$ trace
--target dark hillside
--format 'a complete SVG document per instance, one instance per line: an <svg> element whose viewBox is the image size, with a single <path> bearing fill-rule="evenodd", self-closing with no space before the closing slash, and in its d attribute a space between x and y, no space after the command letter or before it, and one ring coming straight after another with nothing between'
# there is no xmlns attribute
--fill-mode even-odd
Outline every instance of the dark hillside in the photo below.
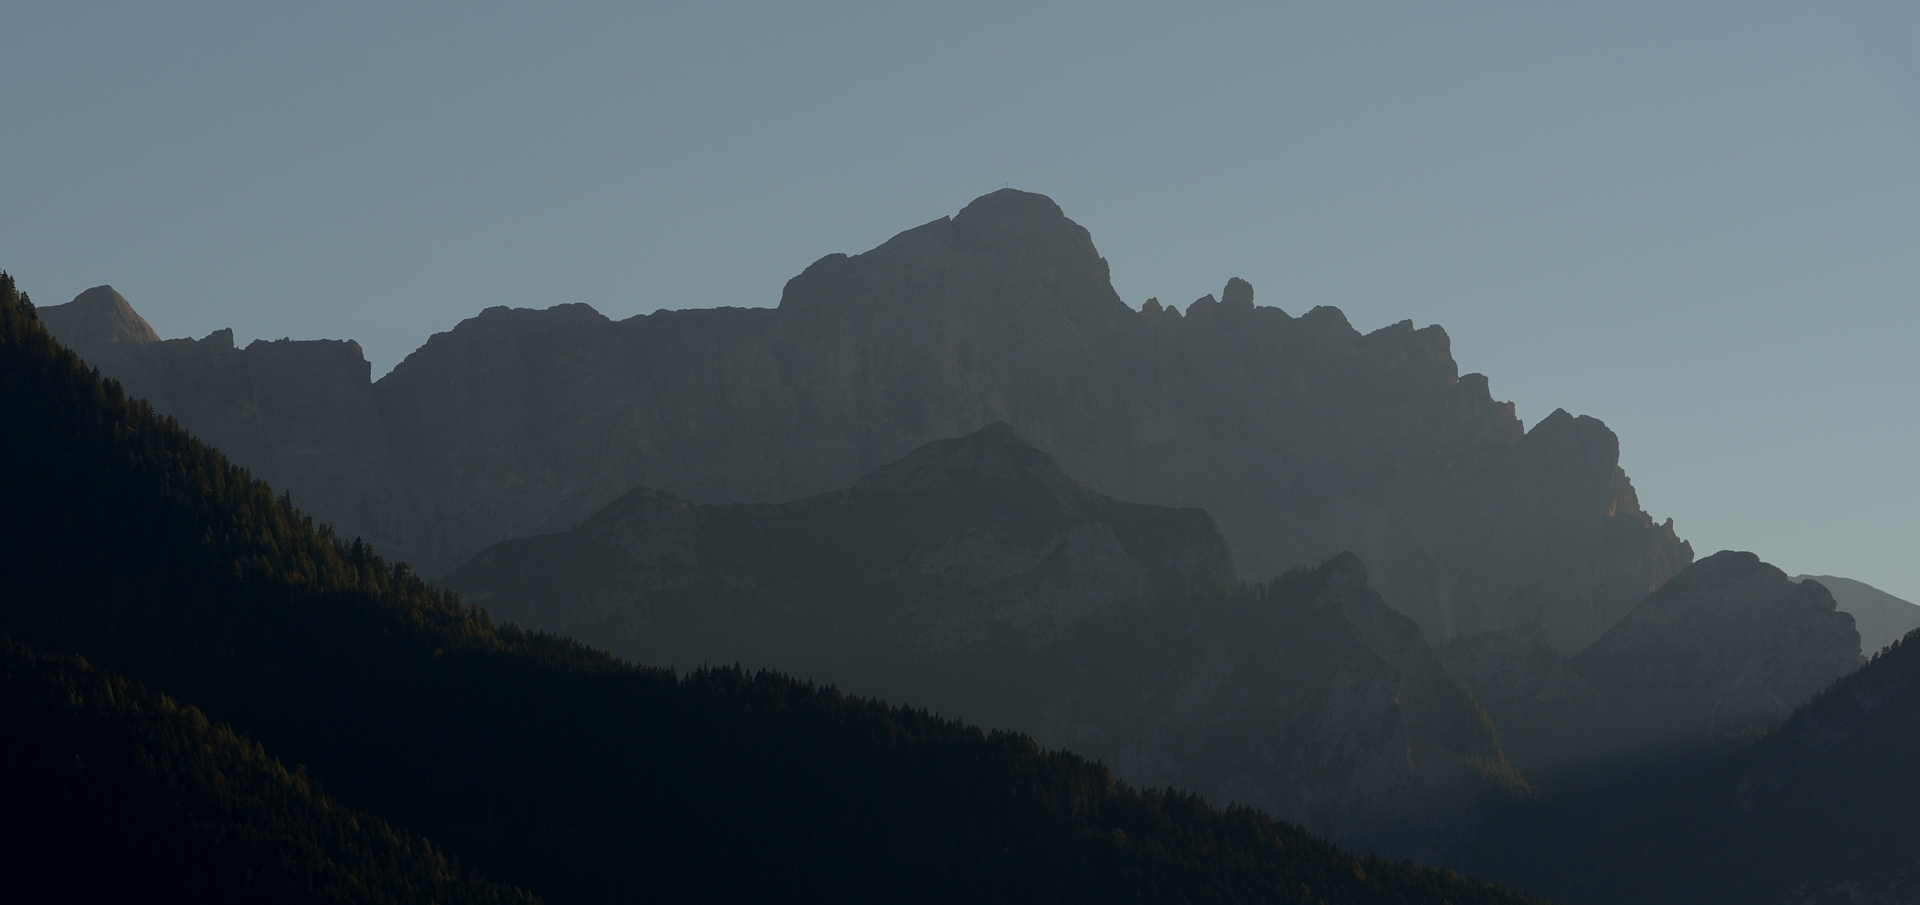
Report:
<svg viewBox="0 0 1920 905"><path fill-rule="evenodd" d="M536 901L531 895L467 874L426 841L329 800L303 773L289 770L254 743L188 707L69 656L39 655L0 636L0 857L0 900L12 902L255 901L306 903L507 903Z"/></svg>
<svg viewBox="0 0 1920 905"><path fill-rule="evenodd" d="M1582 783L1550 792L1537 807L1522 809L1471 863L1475 869L1579 903L1904 903L1920 901L1920 774L1913 766L1914 752L1920 751L1920 646L1912 635L1888 648L1859 670L1837 680L1771 731L1622 771L1592 771Z"/></svg>
<svg viewBox="0 0 1920 905"><path fill-rule="evenodd" d="M0 630L41 651L74 653L195 706L304 768L340 800L427 836L485 876L531 889L552 902L793 900L1497 902L1524 898L1447 872L1346 855L1298 829L1243 810L1218 811L1189 796L1135 792L1076 755L1040 751L1024 736L994 733L767 675L715 669L684 676L632 666L563 640L494 629L486 615L375 556L362 543L339 543L268 488L92 372L46 334L7 277L0 281L0 571L11 583L0 603Z"/></svg>

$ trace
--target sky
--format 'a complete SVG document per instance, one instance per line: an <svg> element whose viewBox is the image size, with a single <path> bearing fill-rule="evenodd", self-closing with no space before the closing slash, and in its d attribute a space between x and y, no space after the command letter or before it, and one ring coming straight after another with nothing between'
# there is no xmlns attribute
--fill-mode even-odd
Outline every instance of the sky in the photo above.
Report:
<svg viewBox="0 0 1920 905"><path fill-rule="evenodd" d="M487 307L588 303L615 319L663 308L776 305L784 282L826 253L858 253L1005 185L1049 195L1093 234L1124 300L1184 304L1240 276L1290 314L1334 304L1364 331L1406 319L1445 327L1463 372L1481 371L1530 425L1557 408L1601 418L1622 437L1622 460L1646 508L1705 553L1744 548L1792 573L1844 574L1920 602L1920 143L1920 3L1001 4L69 4L8 4L0 23L0 261L42 305L111 283L164 335L357 339L380 375L428 338Z"/></svg>

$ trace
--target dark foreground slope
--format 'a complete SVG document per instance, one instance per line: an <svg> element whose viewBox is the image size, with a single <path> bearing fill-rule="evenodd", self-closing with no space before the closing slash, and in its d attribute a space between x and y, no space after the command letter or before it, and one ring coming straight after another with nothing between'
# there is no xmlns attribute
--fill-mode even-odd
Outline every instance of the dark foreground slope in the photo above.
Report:
<svg viewBox="0 0 1920 905"><path fill-rule="evenodd" d="M8 902L249 901L300 903L508 903L537 901L522 891L501 887L464 871L425 840L332 801L302 772L289 770L254 743L197 711L70 656L40 655L0 637L0 812L0 899Z"/></svg>
<svg viewBox="0 0 1920 905"><path fill-rule="evenodd" d="M1920 903L1920 771L1913 770L1913 752L1920 751L1920 648L1909 637L1820 693L1777 728L1762 736L1654 769L1619 774L1553 795L1515 820L1474 866L1575 903Z"/></svg>
<svg viewBox="0 0 1920 905"><path fill-rule="evenodd" d="M0 287L0 424L0 566L12 584L0 603L0 630L42 651L73 652L201 708L306 770L340 800L427 836L491 878L530 888L552 902L804 899L966 901L1516 901L1515 895L1442 872L1345 855L1299 830L1245 810L1217 811L1188 796L1134 792L1077 756L1041 751L1023 736L993 733L766 675L711 670L685 677L629 666L566 641L493 629L487 617L354 545L333 542L272 491L89 372L40 328L7 279Z"/></svg>
<svg viewBox="0 0 1920 905"><path fill-rule="evenodd" d="M1598 420L1557 412L1527 431L1480 374L1459 375L1444 330L1402 323L1363 335L1329 306L1294 315L1255 302L1244 280L1179 309L1152 302L1137 311L1117 296L1090 235L1046 197L1005 189L855 256L828 255L788 282L776 308L664 311L615 323L581 303L537 311L493 307L430 340L374 385L350 342L261 342L236 350L230 334L152 343L130 328L84 353L109 372L156 385L185 425L331 523L349 527L432 575L444 574L495 541L567 529L636 486L706 503L787 501L839 488L925 444L1004 420L1094 488L1119 499L1208 510L1230 540L1243 576L1257 580L1351 550L1369 564L1376 585L1435 642L1490 629L1533 630L1566 654L1583 647L1692 558L1670 527L1650 520L1618 464L1618 439ZM75 300L100 309L76 323L120 323L109 290Z"/></svg>
<svg viewBox="0 0 1920 905"><path fill-rule="evenodd" d="M767 666L984 725L1030 733L1042 744L1098 757L1131 783L1182 788L1259 808L1345 843L1433 859L1474 827L1480 796L1511 787L1494 731L1469 694L1446 673L1413 621L1389 609L1351 553L1257 586L1236 586L1224 543L1205 512L1119 502L1092 491L1002 423L927 445L844 489L786 504L695 505L658 491L634 490L569 532L502 542L447 577L447 584L505 621L571 636L641 662Z"/></svg>

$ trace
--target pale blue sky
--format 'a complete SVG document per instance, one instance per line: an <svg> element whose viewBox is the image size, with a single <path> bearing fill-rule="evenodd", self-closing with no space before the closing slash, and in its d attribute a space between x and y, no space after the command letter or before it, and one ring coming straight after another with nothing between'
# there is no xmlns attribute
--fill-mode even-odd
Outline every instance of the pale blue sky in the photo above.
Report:
<svg viewBox="0 0 1920 905"><path fill-rule="evenodd" d="M1741 4L737 4L524 6L7 4L0 19L0 263L44 304L111 282L168 337L232 326L239 337L358 338L381 373L427 337L488 306L588 302L614 318L666 307L775 304L784 281L824 253L860 251L1006 184L1050 195L1093 233L1125 299L1185 303L1240 275L1290 313L1333 303L1365 330L1408 318L1447 327L1463 371L1483 371L1530 424L1557 407L1600 417L1616 430L1645 506L1706 552L1747 548L1790 571L1849 575L1920 601L1920 359L1920 15L1915 4Z"/></svg>

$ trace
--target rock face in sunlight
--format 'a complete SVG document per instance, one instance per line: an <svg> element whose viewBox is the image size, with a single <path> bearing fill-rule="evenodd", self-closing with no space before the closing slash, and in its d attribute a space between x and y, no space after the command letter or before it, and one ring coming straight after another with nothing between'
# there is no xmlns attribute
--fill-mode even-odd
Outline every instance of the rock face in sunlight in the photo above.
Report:
<svg viewBox="0 0 1920 905"><path fill-rule="evenodd" d="M84 291L67 304L40 309L39 315L49 330L71 347L83 354L103 343L122 343L135 344L157 342L161 339L123 296L107 284Z"/></svg>
<svg viewBox="0 0 1920 905"><path fill-rule="evenodd" d="M689 666L717 661L769 667L991 726L1031 732L1038 741L1101 758L1135 784L1193 789L1212 799L1256 806L1347 842L1429 857L1473 830L1482 799L1511 781L1487 718L1443 668L1413 621L1389 609L1351 553L1256 588L1235 585L1226 544L1206 512L1117 502L1086 488L1002 423L964 437L935 442L877 470L848 488L784 504L696 505L660 491L633 490L567 533L507 541L486 549L445 581L500 619L569 635L638 661Z"/></svg>
<svg viewBox="0 0 1920 905"><path fill-rule="evenodd" d="M566 529L636 486L708 503L786 501L838 488L926 443L1004 420L1101 493L1146 503L1208 509L1231 542L1243 577L1261 578L1352 549L1372 567L1372 582L1435 641L1501 628L1534 632L1563 653L1581 650L1692 558L1691 549L1643 512L1618 462L1618 440L1600 421L1556 412L1528 432L1479 374L1458 375L1444 330L1405 322L1362 335L1334 308L1316 307L1299 316L1254 304L1253 287L1239 280L1181 310L1154 302L1137 311L1118 298L1088 233L1044 196L1003 189L858 256L828 255L789 282L777 308L664 311L615 323L579 303L538 310L491 308L432 339L370 389L374 412L315 453L353 466L317 479L282 465L283 431L324 439L332 409L261 425L205 420L198 412L247 409L246 384L198 382L150 360L152 392L168 396L186 425L294 494L295 500L437 575L498 540Z"/></svg>
<svg viewBox="0 0 1920 905"><path fill-rule="evenodd" d="M1834 598L1817 581L1796 582L1750 553L1723 551L1694 564L1647 598L1594 644L1571 658L1562 658L1540 639L1517 632L1495 632L1456 641L1442 648L1440 654L1494 716L1517 763L1536 774L1555 775L1571 769L1701 751L1713 741L1772 727L1860 663L1860 638L1851 615L1836 610Z"/></svg>

